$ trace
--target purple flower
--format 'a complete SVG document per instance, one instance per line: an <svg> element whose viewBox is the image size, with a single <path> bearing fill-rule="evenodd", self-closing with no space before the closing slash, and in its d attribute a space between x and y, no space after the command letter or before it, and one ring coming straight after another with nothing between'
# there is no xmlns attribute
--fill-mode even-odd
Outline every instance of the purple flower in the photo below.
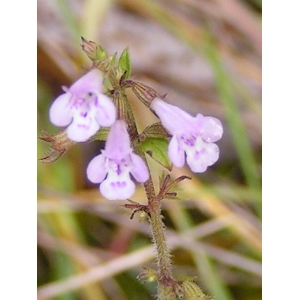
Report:
<svg viewBox="0 0 300 300"><path fill-rule="evenodd" d="M109 127L116 121L116 110L112 100L102 93L102 75L98 69L93 69L80 78L69 88L63 87L65 93L57 97L50 108L50 121L57 126L65 126L69 125L67 129L67 136L72 140L78 142L83 142L87 140L97 132L101 126Z"/></svg>
<svg viewBox="0 0 300 300"><path fill-rule="evenodd" d="M111 128L106 141L105 150L102 150L100 155L98 155L92 159L87 168L87 176L90 181L94 183L100 183L100 191L103 196L110 200L124 200L129 198L135 193L135 185L130 176L130 172L136 180L142 183L149 179L149 175L148 170L146 165L142 158L135 154L130 146L130 141L125 122L121 120L117 120Z"/></svg>
<svg viewBox="0 0 300 300"><path fill-rule="evenodd" d="M168 151L169 158L176 167L183 167L185 160L185 152L187 162L193 172L205 172L208 166L212 165L219 159L219 149L217 145L213 143L217 141L222 137L223 131L222 125L220 121L213 117L205 117L198 113L196 117L193 117L176 106L169 104L159 98L155 98L151 105L152 110L157 114L161 121L163 126L173 135L169 144Z"/></svg>

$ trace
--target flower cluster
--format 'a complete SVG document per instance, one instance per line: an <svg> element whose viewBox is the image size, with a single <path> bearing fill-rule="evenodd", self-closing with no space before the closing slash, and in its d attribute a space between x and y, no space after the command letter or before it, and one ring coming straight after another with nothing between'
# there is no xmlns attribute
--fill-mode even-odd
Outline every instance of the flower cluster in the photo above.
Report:
<svg viewBox="0 0 300 300"><path fill-rule="evenodd" d="M67 126L66 134L71 141L78 142L85 142L97 132L102 126L111 127L106 142L104 150L91 160L87 168L87 178L94 183L100 183L100 193L109 200L121 200L130 198L135 191L135 185L130 175L138 182L143 183L149 179L149 171L143 159L133 152L130 139L125 121L116 119L116 107L112 100L102 92L102 73L97 69L93 69L80 78L69 88L63 87L65 93L56 98L50 109L50 121L57 126ZM158 98L154 98L151 103L150 108L160 119L162 124L172 136L168 149L168 154L171 161L176 167L183 167L185 163L185 158L192 171L200 173L206 171L208 166L212 165L219 159L219 149L215 143L222 137L223 129L220 121L213 117L206 117L200 114L193 117L181 109Z"/></svg>
<svg viewBox="0 0 300 300"><path fill-rule="evenodd" d="M149 177L148 169L145 163L138 155L134 154L130 145L130 141L125 122L120 120L116 120L116 109L114 104L111 99L102 93L102 75L98 69L93 69L77 80L69 89L64 87L65 93L59 96L53 103L50 109L50 119L53 124L59 126L67 126L67 135L70 140L77 142L82 142L86 141L96 133L100 128L100 126L111 127L104 150L90 162L87 168L87 176L90 181L94 183L100 183L100 191L104 197L110 200L118 199L123 200L131 197L135 190L135 186L130 177L130 173L138 182L145 182Z"/></svg>

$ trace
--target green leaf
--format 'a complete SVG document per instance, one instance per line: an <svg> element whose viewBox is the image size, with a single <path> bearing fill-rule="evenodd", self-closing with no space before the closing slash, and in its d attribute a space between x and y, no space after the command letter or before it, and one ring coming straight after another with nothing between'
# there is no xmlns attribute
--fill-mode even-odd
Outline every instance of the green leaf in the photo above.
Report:
<svg viewBox="0 0 300 300"><path fill-rule="evenodd" d="M140 141L142 149L151 157L161 165L171 172L172 169L172 164L168 156L168 139L159 137L160 138L153 137L149 137L149 136L145 138L145 140Z"/></svg>
<svg viewBox="0 0 300 300"><path fill-rule="evenodd" d="M130 75L131 71L131 61L130 59L128 47L126 47L122 53L119 59L118 65L119 71L120 69L122 76L125 72L125 79L128 79Z"/></svg>

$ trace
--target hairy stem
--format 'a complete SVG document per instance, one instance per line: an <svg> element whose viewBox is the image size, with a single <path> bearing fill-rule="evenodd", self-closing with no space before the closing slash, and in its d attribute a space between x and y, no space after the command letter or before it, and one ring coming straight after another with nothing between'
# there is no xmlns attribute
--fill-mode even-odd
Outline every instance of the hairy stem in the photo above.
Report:
<svg viewBox="0 0 300 300"><path fill-rule="evenodd" d="M159 282L159 294L163 296L164 285L172 280L170 254L167 245L164 233L164 226L161 213L161 199L156 196L152 178L146 159L145 154L138 143L133 143L138 135L135 119L129 102L125 93L119 90L115 96L120 117L125 120L128 125L128 131L134 148L135 153L139 155L145 162L148 168L150 176L148 180L143 184L148 199L149 219L151 229L153 238L153 242L155 245L157 254L157 258ZM159 299L166 299L168 298L162 297Z"/></svg>

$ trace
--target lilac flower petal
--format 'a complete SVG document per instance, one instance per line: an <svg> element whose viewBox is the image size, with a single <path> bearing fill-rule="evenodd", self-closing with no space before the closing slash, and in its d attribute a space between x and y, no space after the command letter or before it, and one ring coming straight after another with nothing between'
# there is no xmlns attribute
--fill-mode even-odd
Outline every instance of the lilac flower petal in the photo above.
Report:
<svg viewBox="0 0 300 300"><path fill-rule="evenodd" d="M176 136L173 136L169 144L168 149L168 154L171 161L176 167L183 167L183 166L185 162L185 156L184 151L180 144L179 144L178 140Z"/></svg>
<svg viewBox="0 0 300 300"><path fill-rule="evenodd" d="M98 123L100 126L109 127L116 121L116 109L114 104L110 98L103 94L98 94L98 99L97 110L96 119Z"/></svg>
<svg viewBox="0 0 300 300"><path fill-rule="evenodd" d="M204 146L201 150L197 151L188 151L187 154L187 162L193 172L197 173L201 173L206 171L208 166L212 165L218 160L219 156L219 149L217 145L212 143L206 143L208 144L204 144Z"/></svg>
<svg viewBox="0 0 300 300"><path fill-rule="evenodd" d="M200 122L200 134L204 141L209 142L215 142L222 138L223 132L223 128L221 123L217 118L211 117L205 117L197 115L196 119L197 119L199 125Z"/></svg>
<svg viewBox="0 0 300 300"><path fill-rule="evenodd" d="M76 142L84 142L86 141L98 131L100 127L94 119L90 118L89 120L85 120L82 118L76 118L74 117L73 121L69 126L67 129L67 134L70 139Z"/></svg>
<svg viewBox="0 0 300 300"><path fill-rule="evenodd" d="M205 155L201 155L197 157L197 159L194 158L190 156L187 156L187 162L190 167L191 171L195 173L202 173L206 171L208 166L206 161L205 159Z"/></svg>
<svg viewBox="0 0 300 300"><path fill-rule="evenodd" d="M88 165L86 172L87 172L87 177L90 181L94 183L98 183L102 182L105 178L107 173L105 166L105 159L106 161L105 155L101 154L93 158Z"/></svg>
<svg viewBox="0 0 300 300"><path fill-rule="evenodd" d="M130 172L134 177L137 181L142 183L148 180L149 176L149 172L145 163L141 157L133 153L130 155L131 159L132 167L130 171Z"/></svg>
<svg viewBox="0 0 300 300"><path fill-rule="evenodd" d="M118 177L111 175L113 176L108 176L106 180L103 181L100 185L100 191L103 196L109 200L125 200L129 198L134 194L135 190L135 186L131 179L130 178L128 172L126 175Z"/></svg>
<svg viewBox="0 0 300 300"><path fill-rule="evenodd" d="M130 146L130 141L125 122L121 120L117 120L112 126L108 135L105 147L106 152L109 157L114 159L115 160L120 160L124 158L129 154L133 151L132 150Z"/></svg>
<svg viewBox="0 0 300 300"><path fill-rule="evenodd" d="M98 69L93 69L87 73L80 78L75 82L73 84L69 89L70 93L74 94L78 96L89 92L97 93L101 93L102 87L102 81L103 79L101 73Z"/></svg>
<svg viewBox="0 0 300 300"><path fill-rule="evenodd" d="M219 158L219 148L216 144L210 143L208 145L207 143L205 147L207 155L206 161L207 159L207 165L210 166L214 164Z"/></svg>
<svg viewBox="0 0 300 300"><path fill-rule="evenodd" d="M50 108L49 114L50 118L50 120L54 125L59 126L65 126L69 124L72 120L71 108L70 101L71 97L72 97L70 93L64 93L54 100Z"/></svg>
<svg viewBox="0 0 300 300"><path fill-rule="evenodd" d="M183 132L187 130L191 130L193 127L193 120L194 118L183 110L162 100L156 97L151 103L151 107L159 117L164 127L172 134Z"/></svg>

